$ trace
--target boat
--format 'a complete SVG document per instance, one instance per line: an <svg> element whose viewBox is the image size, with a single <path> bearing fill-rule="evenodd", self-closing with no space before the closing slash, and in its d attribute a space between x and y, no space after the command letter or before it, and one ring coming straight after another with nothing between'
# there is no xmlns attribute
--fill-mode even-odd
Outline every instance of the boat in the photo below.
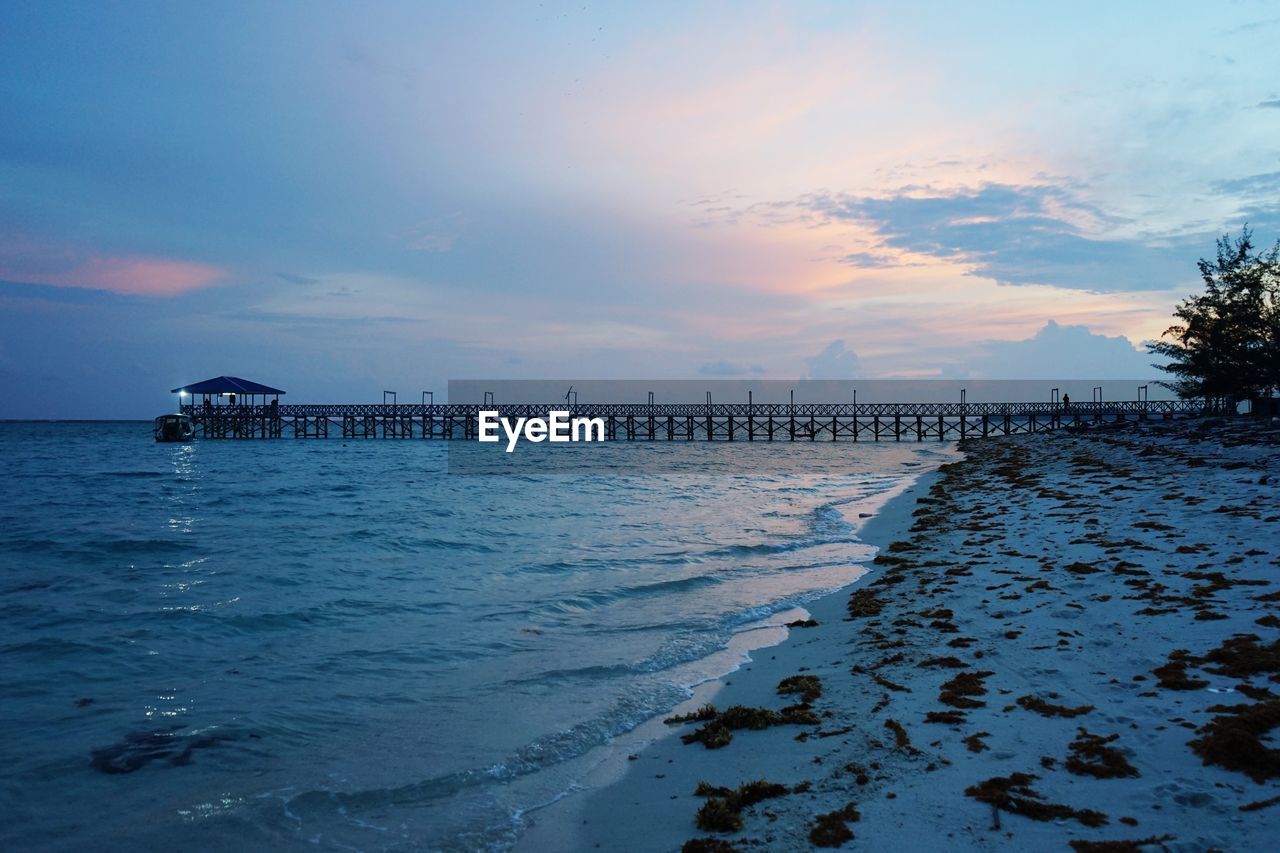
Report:
<svg viewBox="0 0 1280 853"><path fill-rule="evenodd" d="M192 440L195 435L195 430L190 416L183 414L166 414L155 418L153 431L156 442L183 442Z"/></svg>

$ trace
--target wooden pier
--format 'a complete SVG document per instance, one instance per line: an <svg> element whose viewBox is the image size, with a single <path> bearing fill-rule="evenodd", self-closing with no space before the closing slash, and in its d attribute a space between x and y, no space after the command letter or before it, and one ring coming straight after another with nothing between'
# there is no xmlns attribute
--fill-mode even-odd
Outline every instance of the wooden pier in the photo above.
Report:
<svg viewBox="0 0 1280 853"><path fill-rule="evenodd" d="M571 418L600 418L608 441L950 441L970 438L1030 434L1091 425L1215 414L1218 408L1203 400L1143 400L1085 403L858 403L761 404L757 403L597 404L316 404L216 405L182 404L181 412L190 416L199 437L213 439L263 439L298 438L475 440L480 411L495 411L507 418L546 417L549 411L568 411Z"/></svg>

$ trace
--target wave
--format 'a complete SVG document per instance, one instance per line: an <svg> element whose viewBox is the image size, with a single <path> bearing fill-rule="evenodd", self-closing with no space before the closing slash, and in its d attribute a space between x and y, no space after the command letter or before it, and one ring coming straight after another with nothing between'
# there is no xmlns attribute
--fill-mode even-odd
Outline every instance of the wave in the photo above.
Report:
<svg viewBox="0 0 1280 853"><path fill-rule="evenodd" d="M620 698L607 711L560 731L535 739L494 764L457 771L393 787L347 791L324 789L308 790L286 798L287 809L294 814L317 810L324 812L338 806L348 811L374 811L394 806L416 805L451 796L469 788L514 779L574 759L668 710L688 698L690 691L673 685L656 685L646 692L634 691Z"/></svg>

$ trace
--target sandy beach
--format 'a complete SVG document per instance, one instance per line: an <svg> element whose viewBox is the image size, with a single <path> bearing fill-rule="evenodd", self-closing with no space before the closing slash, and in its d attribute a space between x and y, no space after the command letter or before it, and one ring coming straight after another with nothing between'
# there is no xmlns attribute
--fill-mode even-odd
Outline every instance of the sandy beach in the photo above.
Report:
<svg viewBox="0 0 1280 853"><path fill-rule="evenodd" d="M810 624L794 627L784 644L755 651L752 662L676 710L687 722L654 723L635 733L622 778L591 780L592 789L527 817L520 849L727 851L733 849L803 850L818 846L878 850L1266 850L1280 837L1280 752L1269 737L1280 722L1280 700L1272 689L1280 678L1280 525L1280 426L1243 420L1144 423L1093 432L970 442L963 461L944 466L868 521L858 535L881 549L869 573L852 587L815 603Z"/></svg>

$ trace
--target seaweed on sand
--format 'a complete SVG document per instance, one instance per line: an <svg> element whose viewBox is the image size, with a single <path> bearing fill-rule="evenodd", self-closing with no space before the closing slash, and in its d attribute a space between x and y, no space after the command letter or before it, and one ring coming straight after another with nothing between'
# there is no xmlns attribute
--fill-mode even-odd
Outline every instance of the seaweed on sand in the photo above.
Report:
<svg viewBox="0 0 1280 853"><path fill-rule="evenodd" d="M727 799L721 798L710 798L704 802L696 814L695 821L698 828L706 831L731 833L741 831L743 824L741 811L731 807Z"/></svg>
<svg viewBox="0 0 1280 853"><path fill-rule="evenodd" d="M1166 689L1177 690L1197 690L1207 686L1209 682L1203 679L1193 678L1187 675L1187 667L1196 661L1186 649L1178 649L1169 654L1167 663L1154 669L1153 673L1158 677L1158 686Z"/></svg>
<svg viewBox="0 0 1280 853"><path fill-rule="evenodd" d="M1146 846L1161 845L1163 850L1164 842L1173 840L1174 836L1167 834L1160 836L1151 836L1143 839L1127 840L1105 840L1095 841L1080 839L1069 840L1069 844L1076 853L1141 853L1141 848Z"/></svg>
<svg viewBox="0 0 1280 853"><path fill-rule="evenodd" d="M920 662L917 666L923 668L930 668L937 667L957 669L962 669L970 666L967 663L953 656L931 658Z"/></svg>
<svg viewBox="0 0 1280 853"><path fill-rule="evenodd" d="M1238 809L1243 812L1257 811L1275 805L1280 804L1280 795L1266 799L1252 802L1239 806Z"/></svg>
<svg viewBox="0 0 1280 853"><path fill-rule="evenodd" d="M764 800L787 795L790 791L786 786L761 779L744 784L733 790L700 783L694 794L708 798L696 815L697 826L703 830L717 832L736 832L742 829L742 810Z"/></svg>
<svg viewBox="0 0 1280 853"><path fill-rule="evenodd" d="M887 604L883 599L877 598L870 590L862 589L853 592L850 596L847 609L851 618L869 617L879 615Z"/></svg>
<svg viewBox="0 0 1280 853"><path fill-rule="evenodd" d="M1167 689L1182 690L1198 690L1210 684L1207 680L1188 676L1187 669L1191 666L1199 666L1216 675L1243 678L1264 674L1280 672L1280 639L1268 644L1261 644L1258 636L1253 634L1240 634L1224 640L1219 647L1208 652L1201 658L1194 657L1186 649L1179 649L1170 653L1168 662L1152 671L1159 677L1159 686Z"/></svg>
<svg viewBox="0 0 1280 853"><path fill-rule="evenodd" d="M949 724L953 725L965 722L967 716L961 711L927 711L925 722L930 723L934 723Z"/></svg>
<svg viewBox="0 0 1280 853"><path fill-rule="evenodd" d="M701 797L728 797L733 791L733 789L721 786L713 786L704 781L699 783L694 792L694 796Z"/></svg>
<svg viewBox="0 0 1280 853"><path fill-rule="evenodd" d="M1210 673L1242 678L1263 673L1272 673L1280 671L1280 639L1268 645L1259 645L1259 637L1253 634L1244 634L1225 639L1219 648L1209 651L1204 657L1205 662L1217 664L1216 668L1206 668Z"/></svg>
<svg viewBox="0 0 1280 853"><path fill-rule="evenodd" d="M876 684L889 690L896 692L912 692L909 688L885 678L877 673L873 673L872 677Z"/></svg>
<svg viewBox="0 0 1280 853"><path fill-rule="evenodd" d="M830 848L840 847L846 842L853 839L854 835L846 824L859 821L861 816L852 802L841 809L817 816L815 826L810 830L809 839L815 847Z"/></svg>
<svg viewBox="0 0 1280 853"><path fill-rule="evenodd" d="M903 751L915 754L919 751L913 747L911 743L910 738L904 727L898 721L891 719L884 720L884 727L890 730L894 735L896 748Z"/></svg>
<svg viewBox="0 0 1280 853"><path fill-rule="evenodd" d="M1243 773L1260 785L1268 779L1280 777L1280 750L1267 745L1263 740L1272 730L1280 726L1280 700L1270 700L1261 703L1210 707L1210 711L1219 714L1198 730L1199 737L1189 742L1194 752L1201 757L1204 765L1215 764L1226 769Z"/></svg>
<svg viewBox="0 0 1280 853"><path fill-rule="evenodd" d="M732 731L726 726L718 722L711 722L690 734L682 735L682 742L686 744L700 741L706 749L718 749L728 745L732 739Z"/></svg>
<svg viewBox="0 0 1280 853"><path fill-rule="evenodd" d="M723 839L708 837L691 839L685 842L681 849L681 853L739 853L740 848Z"/></svg>
<svg viewBox="0 0 1280 853"><path fill-rule="evenodd" d="M959 674L942 685L939 699L942 703L953 707L965 709L984 707L985 702L968 697L985 695L987 691L983 682L985 678L995 674L991 671L967 671Z"/></svg>
<svg viewBox="0 0 1280 853"><path fill-rule="evenodd" d="M670 725L681 724L691 722L699 722L714 719L718 714L716 707L711 704L706 704L695 711L685 715L673 716L664 719L664 723Z"/></svg>
<svg viewBox="0 0 1280 853"><path fill-rule="evenodd" d="M928 626L945 633L957 633L959 629L954 624L951 620L955 617L952 610L945 608L938 608L930 611L922 611L919 615L932 620Z"/></svg>
<svg viewBox="0 0 1280 853"><path fill-rule="evenodd" d="M1049 821L1061 819L1074 819L1086 826L1095 827L1109 823L1106 814L1088 809L1077 809L1061 804L1045 802L1042 795L1032 789L1029 784L1039 777L1032 774L1014 773L1007 777L994 777L965 789L965 795L990 805L994 808L1040 821Z"/></svg>
<svg viewBox="0 0 1280 853"><path fill-rule="evenodd" d="M1077 775L1088 775L1097 778L1112 778L1137 777L1141 774L1126 758L1120 751L1107 745L1119 739L1117 733L1106 737L1090 733L1083 728L1078 728L1078 739L1069 744L1070 754L1065 763L1066 770Z"/></svg>
<svg viewBox="0 0 1280 853"><path fill-rule="evenodd" d="M902 662L905 657L901 651L892 655L887 656L874 664L870 668L874 670L881 669L892 664Z"/></svg>
<svg viewBox="0 0 1280 853"><path fill-rule="evenodd" d="M1260 700L1272 699L1277 698L1276 694L1269 689L1264 687L1259 687L1247 682L1242 682L1235 687L1237 691L1249 699Z"/></svg>
<svg viewBox="0 0 1280 853"><path fill-rule="evenodd" d="M783 796L791 792L786 786L781 784L767 782L764 778L741 785L732 796L741 808L745 808L767 799Z"/></svg>
<svg viewBox="0 0 1280 853"><path fill-rule="evenodd" d="M682 735L682 741L687 744L701 742L708 749L716 749L727 745L732 739L732 732L736 730L762 730L778 725L817 725L821 722L807 705L792 705L777 711L765 708L736 705L716 713L713 717L698 716L688 721L705 721L704 725L692 733ZM670 718L678 722L686 721L678 718Z"/></svg>
<svg viewBox="0 0 1280 853"><path fill-rule="evenodd" d="M1054 704L1046 701L1037 696L1031 695L1026 695L1015 700L1017 704L1027 710L1035 712L1047 717L1071 718L1087 714L1094 710L1094 706L1088 705L1073 707Z"/></svg>
<svg viewBox="0 0 1280 853"><path fill-rule="evenodd" d="M783 679L777 686L776 691L779 695L794 694L799 694L801 702L810 703L822 695L821 679L817 676L809 675L797 675Z"/></svg>

